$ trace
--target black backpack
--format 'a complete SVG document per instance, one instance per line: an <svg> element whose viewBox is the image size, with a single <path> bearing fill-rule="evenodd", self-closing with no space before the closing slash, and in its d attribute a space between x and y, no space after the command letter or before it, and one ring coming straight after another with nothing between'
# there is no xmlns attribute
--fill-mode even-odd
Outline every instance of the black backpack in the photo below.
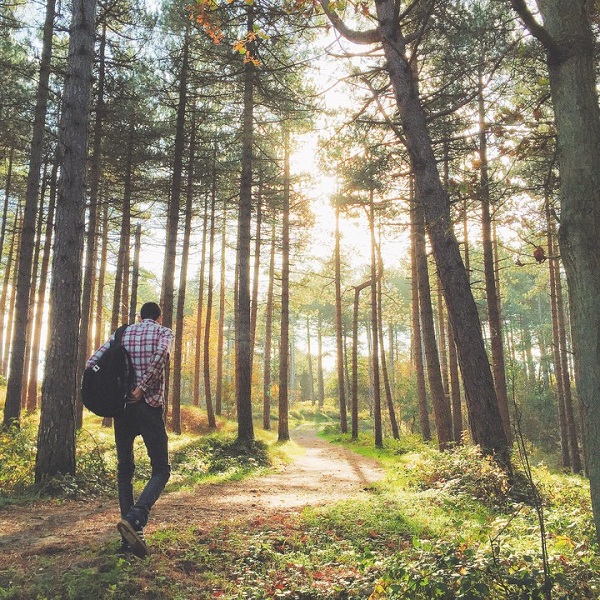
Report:
<svg viewBox="0 0 600 600"><path fill-rule="evenodd" d="M96 415L103 417L115 417L123 412L129 395L134 387L134 368L128 351L122 346L121 341L124 332L128 325L123 325L117 329L108 349L102 355L94 366L86 368L83 374L81 388L81 394L83 405Z"/></svg>

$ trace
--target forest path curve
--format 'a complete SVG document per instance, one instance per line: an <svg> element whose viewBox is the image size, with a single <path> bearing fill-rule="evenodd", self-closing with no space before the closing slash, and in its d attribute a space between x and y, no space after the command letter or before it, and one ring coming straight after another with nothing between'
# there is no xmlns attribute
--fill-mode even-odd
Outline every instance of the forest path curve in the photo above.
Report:
<svg viewBox="0 0 600 600"><path fill-rule="evenodd" d="M232 482L198 485L193 491L165 493L154 508L147 530L150 534L157 529L182 529L194 526L208 529L222 522L243 520L249 522L254 519L297 512L308 506L321 506L367 493L371 485L383 477L384 472L376 461L361 456L345 448L320 439L312 428L300 428L293 431L292 439L305 450L294 462L265 475ZM117 500L104 498L83 502L67 502L61 505L39 502L32 506L10 506L0 510L0 567L28 556L77 552L89 546L101 544L117 536L115 526L118 517Z"/></svg>

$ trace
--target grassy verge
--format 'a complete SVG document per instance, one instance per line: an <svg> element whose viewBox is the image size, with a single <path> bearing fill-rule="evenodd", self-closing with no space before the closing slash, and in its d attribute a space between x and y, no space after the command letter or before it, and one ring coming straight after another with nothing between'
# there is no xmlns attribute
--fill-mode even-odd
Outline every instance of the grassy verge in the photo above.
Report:
<svg viewBox="0 0 600 600"><path fill-rule="evenodd" d="M290 598L298 600L403 599L480 599L503 600L545 598L538 520L530 501L530 492L519 475L512 484L492 463L467 446L442 455L416 438L405 436L401 442L387 441L384 450L374 450L372 438L364 433L358 443L332 432L336 427L325 427L327 438L380 461L387 473L386 479L357 497L330 507L313 508L296 515L286 513L270 519L263 517L223 523L213 528L171 526L148 535L154 553L148 562L114 556L114 543L97 549L85 549L76 558L47 555L29 557L0 573L0 600L89 599L263 599ZM600 598L600 560L594 540L587 482L582 478L551 472L542 465L534 468L534 477L544 503L552 599ZM201 423L172 440L174 471L172 489L190 489L211 478L240 477L263 467L263 448L249 453L239 452L228 432L206 436ZM110 470L111 441L100 427L91 430L94 451ZM273 433L262 441L281 460L298 450L292 444L276 445ZM301 426L311 426L310 414L300 411L295 417ZM332 424L336 419L321 412L320 424Z"/></svg>

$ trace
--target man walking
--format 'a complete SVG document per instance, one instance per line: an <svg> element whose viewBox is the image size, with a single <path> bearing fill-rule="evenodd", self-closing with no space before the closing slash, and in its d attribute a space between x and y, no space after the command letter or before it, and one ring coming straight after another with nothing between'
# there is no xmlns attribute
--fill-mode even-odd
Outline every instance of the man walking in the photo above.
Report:
<svg viewBox="0 0 600 600"><path fill-rule="evenodd" d="M168 455L168 441L163 414L164 398L165 370L173 338L173 332L168 328L162 326L161 308L154 302L146 302L141 309L139 322L130 326L124 331L121 344L130 354L135 373L135 386L122 414L114 418L114 428L118 465L117 471L119 502L121 519L116 526L122 538L120 552L131 552L141 558L149 555L143 531L148 521L150 511L162 492L170 476L170 467ZM151 464L152 472L151 477L137 500L133 497L133 479L135 468L133 448L134 441L138 434L142 436ZM87 360L86 368L94 365L110 345L110 339Z"/></svg>

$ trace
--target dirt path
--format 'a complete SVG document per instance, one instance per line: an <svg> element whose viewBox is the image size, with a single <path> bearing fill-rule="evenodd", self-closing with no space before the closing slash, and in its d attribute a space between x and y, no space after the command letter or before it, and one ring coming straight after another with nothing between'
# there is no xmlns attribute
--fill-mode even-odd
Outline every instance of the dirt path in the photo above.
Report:
<svg viewBox="0 0 600 600"><path fill-rule="evenodd" d="M248 521L269 515L296 512L307 506L320 506L366 492L371 484L383 477L383 471L376 462L362 457L346 449L319 439L311 429L294 431L293 438L304 450L304 454L293 463L265 476L234 482L199 486L191 492L175 492L163 495L154 509L147 529L149 533L160 528L184 528L194 525L208 528L221 522L243 518ZM0 567L28 556L44 554L70 553L89 545L96 546L116 537L114 525L118 517L115 498L88 502L69 502L63 505L39 503L31 507L8 507L0 511Z"/></svg>

